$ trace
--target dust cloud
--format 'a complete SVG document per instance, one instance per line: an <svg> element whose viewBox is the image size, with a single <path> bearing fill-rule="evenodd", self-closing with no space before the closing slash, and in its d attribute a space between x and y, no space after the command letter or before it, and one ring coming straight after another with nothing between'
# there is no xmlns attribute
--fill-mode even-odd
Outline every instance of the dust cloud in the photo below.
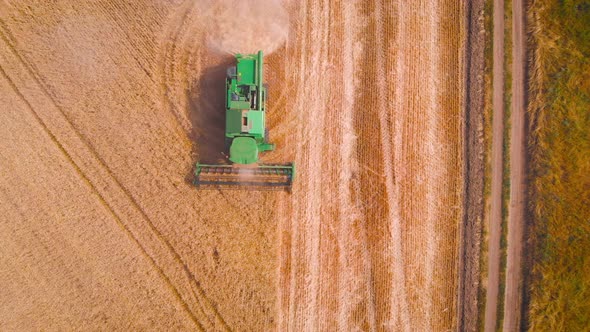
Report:
<svg viewBox="0 0 590 332"><path fill-rule="evenodd" d="M201 19L206 28L207 34L207 43L209 47L218 52L227 53L254 53L262 49L266 54L270 54L280 47L287 39L289 27L289 17L282 0L223 0L221 1L199 1Z"/></svg>
<svg viewBox="0 0 590 332"><path fill-rule="evenodd" d="M253 181L255 178L254 173L252 169L238 167L237 169L238 171L238 183L245 183Z"/></svg>

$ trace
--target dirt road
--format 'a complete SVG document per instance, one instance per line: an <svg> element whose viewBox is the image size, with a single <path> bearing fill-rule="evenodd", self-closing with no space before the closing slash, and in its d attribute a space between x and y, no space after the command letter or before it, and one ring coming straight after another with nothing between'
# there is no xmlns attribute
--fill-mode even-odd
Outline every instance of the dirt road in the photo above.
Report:
<svg viewBox="0 0 590 332"><path fill-rule="evenodd" d="M498 316L497 318L498 296L504 296L504 304L503 331L518 331L521 325L522 279L522 269L521 265L523 248L525 177L525 94L526 42L524 25L525 15L522 0L512 0L512 98L511 103L509 159L510 163L510 191L507 228L507 249L505 291L503 295L499 295L500 242L502 218L502 163L504 122L503 124L504 90L504 6L503 0L495 0L494 5L494 26L493 113L492 175L490 231L488 254L488 284L486 302L485 331L496 331Z"/></svg>
<svg viewBox="0 0 590 332"><path fill-rule="evenodd" d="M270 88L268 123L277 150L263 157L265 162L296 161L298 176L292 192L197 191L190 183L194 161L221 158L223 123L223 81L230 56L213 49L208 41L212 21L202 13L224 13L221 2L147 1L128 2L110 1L0 2L0 99L5 107L0 114L0 174L0 263L5 266L0 275L0 329L75 329L83 326L132 329L227 330L446 330L456 328L458 264L463 183L464 9L459 1L444 0L410 4L390 1L294 1L281 3L288 15L288 39L266 58L266 77Z"/></svg>
<svg viewBox="0 0 590 332"><path fill-rule="evenodd" d="M493 9L493 96L492 104L493 108L491 172L492 170L491 197L489 223L488 256L488 272L485 313L484 331L495 331L497 322L497 307L499 292L500 250L500 243L502 219L502 194L503 172L503 143L504 121L504 0L494 0Z"/></svg>
<svg viewBox="0 0 590 332"><path fill-rule="evenodd" d="M526 62L525 8L523 0L513 0L513 16L512 29L513 33L512 90L511 136L510 145L510 202L508 223L506 281L505 305L503 327L504 331L520 331L522 312L521 304L522 300L522 281L523 275L522 262L525 203L525 183L526 179L525 166L526 153L525 146L525 115L526 107L525 94L526 78L525 74Z"/></svg>

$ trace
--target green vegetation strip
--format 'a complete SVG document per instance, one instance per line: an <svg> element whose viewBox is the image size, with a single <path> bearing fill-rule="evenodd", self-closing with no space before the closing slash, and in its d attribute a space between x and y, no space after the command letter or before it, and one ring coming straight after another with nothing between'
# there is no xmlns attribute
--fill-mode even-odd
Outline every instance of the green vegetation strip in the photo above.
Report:
<svg viewBox="0 0 590 332"><path fill-rule="evenodd" d="M488 274L488 259L489 225L486 223L490 216L491 180L491 171L492 127L492 101L493 59L493 0L485 0L484 5L484 24L485 34L484 57L484 156L485 160L484 167L484 222L482 225L482 241L480 249L480 276L478 294L478 322L477 324L479 331L483 331L485 323L485 310Z"/></svg>
<svg viewBox="0 0 590 332"><path fill-rule="evenodd" d="M531 234L532 238L534 258L529 311L529 329L536 331L586 331L590 325L590 89L590 1L555 1L543 0L533 2L529 13L534 45L530 73L529 115L530 121L531 172L530 195L534 221Z"/></svg>
<svg viewBox="0 0 590 332"><path fill-rule="evenodd" d="M496 329L498 331L502 331L504 316L505 293L506 281L507 247L508 226L510 195L510 155L512 99L512 51L513 47L512 42L512 26L513 20L511 0L504 0L505 23L504 44L504 106L503 121L504 125L502 159L502 215L501 226L500 249L499 282Z"/></svg>

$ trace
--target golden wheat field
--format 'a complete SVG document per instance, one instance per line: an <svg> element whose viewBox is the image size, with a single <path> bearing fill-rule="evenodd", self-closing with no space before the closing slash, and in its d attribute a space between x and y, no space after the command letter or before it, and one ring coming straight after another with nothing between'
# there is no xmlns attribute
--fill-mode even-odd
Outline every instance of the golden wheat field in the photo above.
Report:
<svg viewBox="0 0 590 332"><path fill-rule="evenodd" d="M0 330L142 330L357 331L443 331L457 328L460 229L463 197L464 4L456 0L406 1L259 1L138 0L72 1L0 0ZM224 76L234 52L251 52L261 48L266 52L265 76L269 87L268 126L277 150L264 156L263 162L296 162L297 175L292 192L196 190L191 183L194 161L219 159L223 148Z"/></svg>

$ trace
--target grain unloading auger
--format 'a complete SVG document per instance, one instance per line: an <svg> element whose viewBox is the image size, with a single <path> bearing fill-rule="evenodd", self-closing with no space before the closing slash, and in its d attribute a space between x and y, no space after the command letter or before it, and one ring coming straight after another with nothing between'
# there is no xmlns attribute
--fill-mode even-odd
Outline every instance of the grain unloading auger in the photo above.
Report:
<svg viewBox="0 0 590 332"><path fill-rule="evenodd" d="M256 54L246 55L236 54L236 66L228 68L226 82L226 111L225 140L231 164L222 164L216 165L196 163L194 184L201 188L215 188L240 187L262 189L283 189L290 190L295 174L295 168L293 163L283 164L259 164L259 153L274 150L275 146L268 142L268 131L265 125L265 115L266 89L263 83L263 54L261 50Z"/></svg>

